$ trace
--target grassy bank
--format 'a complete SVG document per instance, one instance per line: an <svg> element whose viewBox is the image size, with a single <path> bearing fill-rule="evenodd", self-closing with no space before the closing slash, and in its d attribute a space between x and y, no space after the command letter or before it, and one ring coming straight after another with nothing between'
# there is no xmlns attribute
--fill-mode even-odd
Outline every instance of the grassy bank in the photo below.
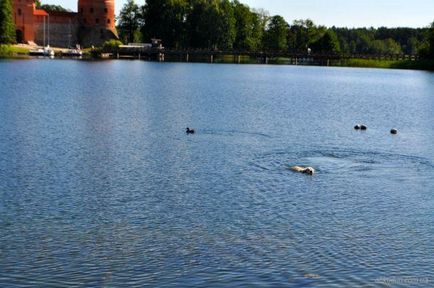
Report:
<svg viewBox="0 0 434 288"><path fill-rule="evenodd" d="M395 64L390 68L405 69L424 70L434 71L434 60L419 60L417 61L398 61L400 62Z"/></svg>
<svg viewBox="0 0 434 288"><path fill-rule="evenodd" d="M28 55L29 50L28 48L12 45L0 45L0 58L16 58L23 57Z"/></svg>
<svg viewBox="0 0 434 288"><path fill-rule="evenodd" d="M398 64L396 63L400 61L386 60L382 60L362 59L350 59L346 60L342 60L338 66L351 67L372 68L393 68L392 66Z"/></svg>
<svg viewBox="0 0 434 288"><path fill-rule="evenodd" d="M426 70L434 71L434 60L419 60L415 61L407 60L382 60L360 59L349 59L344 61L340 61L336 66L349 67L372 68L380 68L403 69Z"/></svg>

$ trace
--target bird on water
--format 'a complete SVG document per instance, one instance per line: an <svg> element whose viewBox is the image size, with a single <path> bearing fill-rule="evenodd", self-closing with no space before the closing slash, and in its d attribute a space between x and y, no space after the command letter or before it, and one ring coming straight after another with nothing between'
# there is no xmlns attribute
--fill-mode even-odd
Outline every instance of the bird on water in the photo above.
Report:
<svg viewBox="0 0 434 288"><path fill-rule="evenodd" d="M186 134L195 134L195 130L194 129L190 129L188 126L186 129Z"/></svg>
<svg viewBox="0 0 434 288"><path fill-rule="evenodd" d="M367 130L367 126L359 124L358 124L353 128L356 130Z"/></svg>

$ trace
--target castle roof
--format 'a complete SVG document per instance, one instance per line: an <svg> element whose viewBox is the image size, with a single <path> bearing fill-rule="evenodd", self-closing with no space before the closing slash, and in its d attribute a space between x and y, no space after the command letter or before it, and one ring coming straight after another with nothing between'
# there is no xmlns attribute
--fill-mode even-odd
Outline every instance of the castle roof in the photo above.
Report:
<svg viewBox="0 0 434 288"><path fill-rule="evenodd" d="M48 14L45 10L39 9L35 9L33 13L33 15L38 16L48 16Z"/></svg>

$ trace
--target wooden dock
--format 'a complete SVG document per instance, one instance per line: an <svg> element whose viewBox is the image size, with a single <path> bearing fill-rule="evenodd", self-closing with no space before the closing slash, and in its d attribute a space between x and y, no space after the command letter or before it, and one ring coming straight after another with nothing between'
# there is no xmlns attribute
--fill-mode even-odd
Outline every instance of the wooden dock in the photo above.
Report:
<svg viewBox="0 0 434 288"><path fill-rule="evenodd" d="M332 61L354 59L379 60L409 60L414 61L419 59L419 55L391 54L372 55L370 54L324 54L319 53L315 54L305 53L292 53L284 51L258 51L258 52L234 50L213 50L191 49L187 50L158 48L134 47L124 46L103 52L108 54L113 58L122 59L138 59L163 62L167 60L171 61L186 62L203 62L214 63L218 57L232 57L233 63L242 63L243 56L252 59L256 59L256 63L268 64L271 59L287 59L288 64L301 65L308 63L321 63L326 66ZM200 58L200 61L193 61Z"/></svg>

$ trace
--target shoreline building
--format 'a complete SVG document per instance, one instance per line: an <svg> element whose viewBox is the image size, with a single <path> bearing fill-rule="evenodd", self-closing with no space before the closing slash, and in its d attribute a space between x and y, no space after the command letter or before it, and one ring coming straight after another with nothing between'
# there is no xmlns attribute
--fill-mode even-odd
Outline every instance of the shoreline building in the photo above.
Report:
<svg viewBox="0 0 434 288"><path fill-rule="evenodd" d="M42 46L49 45L59 47L71 47L79 44L84 47L89 47L93 45L98 46L111 39L119 39L115 27L115 4L114 0L78 0L78 12L58 12L52 11L48 12L41 9L36 9L36 0L13 0L13 14L16 27L17 43L35 43Z"/></svg>

